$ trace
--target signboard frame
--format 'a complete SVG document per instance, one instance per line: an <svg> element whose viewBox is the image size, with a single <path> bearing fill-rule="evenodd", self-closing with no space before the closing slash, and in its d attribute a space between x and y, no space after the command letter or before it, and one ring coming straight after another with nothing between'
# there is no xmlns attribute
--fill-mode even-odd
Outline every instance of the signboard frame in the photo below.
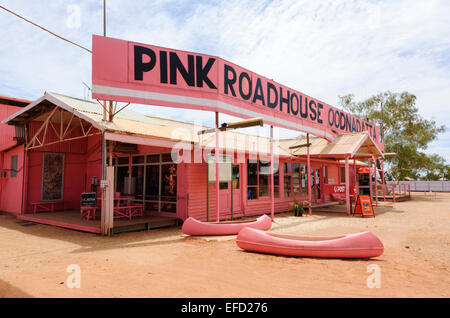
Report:
<svg viewBox="0 0 450 318"><path fill-rule="evenodd" d="M384 149L380 136L380 127L329 105L317 99L271 80L218 57L209 55L166 48L123 40L94 35L92 46L92 97L96 99L203 110L223 113L242 118L262 117L265 124L305 132L332 141L337 134L349 133L367 130L380 149Z"/></svg>

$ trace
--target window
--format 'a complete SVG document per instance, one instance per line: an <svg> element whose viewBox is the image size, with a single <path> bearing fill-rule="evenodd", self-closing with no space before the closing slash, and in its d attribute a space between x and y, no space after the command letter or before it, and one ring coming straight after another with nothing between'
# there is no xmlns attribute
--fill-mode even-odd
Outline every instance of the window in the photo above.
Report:
<svg viewBox="0 0 450 318"><path fill-rule="evenodd" d="M177 195L177 165L172 162L172 157L170 153L159 154L137 155L122 157L117 157L115 161L116 168L115 177L116 182L115 189L123 195L130 195L134 197L133 202L138 202L145 205L145 211L172 213L176 213Z"/></svg>
<svg viewBox="0 0 450 318"><path fill-rule="evenodd" d="M143 199L144 179L144 166L140 165L141 166L132 166L131 172L130 193L130 194L134 196L136 200L141 200Z"/></svg>
<svg viewBox="0 0 450 318"><path fill-rule="evenodd" d="M125 157L119 157L118 159L118 163L119 165L126 164L128 165L129 163L129 157L127 156Z"/></svg>
<svg viewBox="0 0 450 318"><path fill-rule="evenodd" d="M345 167L341 167L339 168L340 176L340 182L341 184L345 183Z"/></svg>
<svg viewBox="0 0 450 318"><path fill-rule="evenodd" d="M262 197L269 196L269 181L270 169L270 165L268 161L261 161L260 159L259 164L259 196Z"/></svg>
<svg viewBox="0 0 450 318"><path fill-rule="evenodd" d="M116 177L115 175L116 186L115 191L121 193L121 195L128 195L129 193L128 189L129 187L129 173L128 166L122 166L116 168Z"/></svg>
<svg viewBox="0 0 450 318"><path fill-rule="evenodd" d="M248 190L248 194L247 196L248 200L258 199L260 197L270 197L270 162L262 160L250 160L250 158L247 162L247 172L248 182L247 186ZM278 164L274 164L274 197L279 197L279 179Z"/></svg>
<svg viewBox="0 0 450 318"><path fill-rule="evenodd" d="M274 192L274 198L279 198L279 165L278 163L274 163L274 168L273 166L274 172L274 188L273 186Z"/></svg>
<svg viewBox="0 0 450 318"><path fill-rule="evenodd" d="M307 194L307 183L306 164L294 163L284 163L284 197L297 196L301 194Z"/></svg>
<svg viewBox="0 0 450 318"><path fill-rule="evenodd" d="M292 192L291 189L292 185L291 168L291 163L284 163L284 195L285 197L289 197L292 196Z"/></svg>
<svg viewBox="0 0 450 318"><path fill-rule="evenodd" d="M159 199L159 194L160 172L160 165L147 165L146 168L146 180L145 199L151 201L158 201Z"/></svg>
<svg viewBox="0 0 450 318"><path fill-rule="evenodd" d="M298 163L292 163L292 183L293 195L295 196L299 194L300 192L300 164Z"/></svg>
<svg viewBox="0 0 450 318"><path fill-rule="evenodd" d="M240 187L240 182L239 165L234 165L233 163L232 168L232 189L239 189Z"/></svg>
<svg viewBox="0 0 450 318"><path fill-rule="evenodd" d="M323 168L323 174L324 184L328 184L327 171L327 166L324 165Z"/></svg>
<svg viewBox="0 0 450 318"><path fill-rule="evenodd" d="M248 188L248 200L257 199L257 191L258 179L257 174L258 169L257 165L258 165L256 160L250 160L250 158L247 162L247 168Z"/></svg>
<svg viewBox="0 0 450 318"><path fill-rule="evenodd" d="M144 163L144 156L142 155L138 155L140 156L133 156L132 159L132 163L135 164L139 164Z"/></svg>
<svg viewBox="0 0 450 318"><path fill-rule="evenodd" d="M11 166L10 177L16 177L17 175L17 167L18 159L18 155L14 155L12 156L11 157Z"/></svg>
<svg viewBox="0 0 450 318"><path fill-rule="evenodd" d="M308 191L307 190L307 168L306 164L301 164L301 193L306 195Z"/></svg>

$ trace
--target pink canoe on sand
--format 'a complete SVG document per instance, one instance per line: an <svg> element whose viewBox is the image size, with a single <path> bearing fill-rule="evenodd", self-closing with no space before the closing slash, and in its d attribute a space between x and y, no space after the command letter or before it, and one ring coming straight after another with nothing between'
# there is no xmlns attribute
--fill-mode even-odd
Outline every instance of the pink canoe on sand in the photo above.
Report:
<svg viewBox="0 0 450 318"><path fill-rule="evenodd" d="M239 233L239 231L246 227L262 230L266 230L270 229L272 222L270 217L266 215L262 215L256 219L246 220L233 221L211 222L202 222L195 219L191 217L187 218L184 222L182 228L183 233L189 235L194 235L198 236L203 235L235 235Z"/></svg>
<svg viewBox="0 0 450 318"><path fill-rule="evenodd" d="M244 228L239 233L236 240L238 246L245 250L264 253L292 256L335 258L370 258L380 256L384 250L384 246L377 236L370 232L364 232L339 236L327 237L299 236L271 233L249 228Z"/></svg>

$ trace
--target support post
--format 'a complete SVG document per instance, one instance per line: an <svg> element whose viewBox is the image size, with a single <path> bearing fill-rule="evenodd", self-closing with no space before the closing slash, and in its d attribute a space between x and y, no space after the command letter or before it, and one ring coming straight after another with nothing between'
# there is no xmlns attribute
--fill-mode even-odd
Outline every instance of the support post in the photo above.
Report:
<svg viewBox="0 0 450 318"><path fill-rule="evenodd" d="M216 121L216 130L215 135L216 139L215 148L216 174L216 188L215 186L216 192L216 222L220 222L220 190L219 169L219 119L219 113L217 112L215 113Z"/></svg>
<svg viewBox="0 0 450 318"><path fill-rule="evenodd" d="M383 201L386 201L386 189L384 173L384 159L381 159L382 178L383 190Z"/></svg>
<svg viewBox="0 0 450 318"><path fill-rule="evenodd" d="M28 162L28 151L24 145L23 169L22 182L22 197L21 214L26 214L27 204L28 182L29 165ZM25 134L27 137L27 129L25 125Z"/></svg>
<svg viewBox="0 0 450 318"><path fill-rule="evenodd" d="M353 193L354 198L353 198L356 203L357 193L359 193L359 188L357 182L357 173L356 164L356 160L354 157L353 162L354 178L354 195Z"/></svg>
<svg viewBox="0 0 450 318"><path fill-rule="evenodd" d="M107 142L105 138L104 131L102 134L102 181L103 185L101 185L102 196L101 213L101 231L102 235L111 235L113 227L113 219L114 197L114 168L112 165L112 142L110 142L110 166L107 167ZM112 117L107 117L106 105L106 101L104 101L103 120L110 119L108 120L112 121ZM111 115L112 102L110 102L110 113Z"/></svg>
<svg viewBox="0 0 450 318"><path fill-rule="evenodd" d="M274 219L274 163L273 144L273 127L271 124L270 129L270 160L271 164L270 166L270 170L271 182L270 180L271 189L270 194L271 192L271 216L272 222Z"/></svg>
<svg viewBox="0 0 450 318"><path fill-rule="evenodd" d="M373 202L373 197L372 180L372 172L371 174L372 164L371 159L368 159L369 175L369 193L371 201Z"/></svg>
<svg viewBox="0 0 450 318"><path fill-rule="evenodd" d="M309 145L309 134L307 134L307 181L308 191L307 190L308 197L308 203L309 201L308 207L309 215L312 215L312 208L311 210L312 198L311 179L311 169Z"/></svg>
<svg viewBox="0 0 450 318"><path fill-rule="evenodd" d="M378 173L377 164L377 160L373 155L374 167L375 183L375 198L376 206L378 206L378 188L377 171Z"/></svg>
<svg viewBox="0 0 450 318"><path fill-rule="evenodd" d="M102 187L102 199L101 222L101 229L102 235L110 235L113 227L113 209L114 187L114 167L112 166L106 167L107 156L106 145L106 140L103 134L102 139L102 179L104 183L106 181L107 185Z"/></svg>
<svg viewBox="0 0 450 318"><path fill-rule="evenodd" d="M348 154L345 158L345 181L346 185L345 189L346 201L346 209L347 215L350 215L351 213L350 191L349 186L350 186L349 167L349 157Z"/></svg>

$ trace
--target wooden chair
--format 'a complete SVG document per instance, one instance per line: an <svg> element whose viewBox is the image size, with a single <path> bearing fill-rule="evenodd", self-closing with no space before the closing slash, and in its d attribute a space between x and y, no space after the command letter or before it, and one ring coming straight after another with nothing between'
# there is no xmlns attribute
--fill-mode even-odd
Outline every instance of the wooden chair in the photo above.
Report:
<svg viewBox="0 0 450 318"><path fill-rule="evenodd" d="M81 214L81 218L85 218L88 220L95 220L96 218L96 207L94 206L81 206L80 208Z"/></svg>

